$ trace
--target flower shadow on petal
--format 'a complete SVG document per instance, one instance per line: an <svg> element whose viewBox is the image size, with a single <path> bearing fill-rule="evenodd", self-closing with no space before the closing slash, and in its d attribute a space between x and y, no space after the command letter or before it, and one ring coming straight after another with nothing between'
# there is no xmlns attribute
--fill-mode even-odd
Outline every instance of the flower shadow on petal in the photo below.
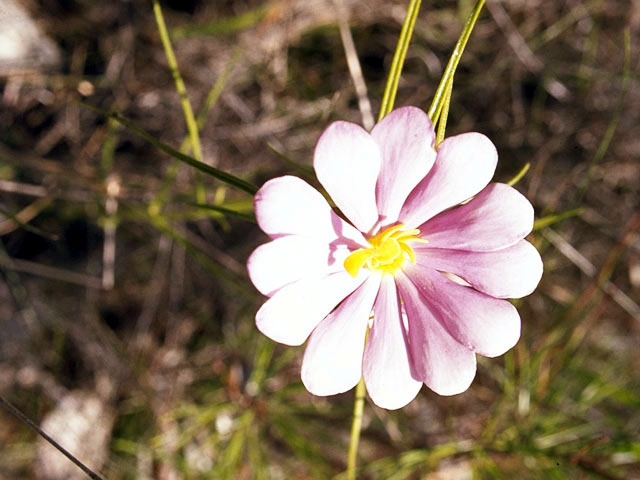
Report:
<svg viewBox="0 0 640 480"><path fill-rule="evenodd" d="M362 236L363 241L359 242L352 238L345 235L347 229L345 228L346 222L339 217L339 216L332 212L331 224L335 233L337 238L329 243L329 255L327 259L328 264L336 261L336 252L341 248L347 247L351 250L355 250L369 246Z"/></svg>

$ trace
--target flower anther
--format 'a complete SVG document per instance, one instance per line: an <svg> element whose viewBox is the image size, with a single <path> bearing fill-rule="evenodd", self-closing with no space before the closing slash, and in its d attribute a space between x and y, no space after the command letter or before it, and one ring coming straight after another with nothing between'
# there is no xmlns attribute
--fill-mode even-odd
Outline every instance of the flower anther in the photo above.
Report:
<svg viewBox="0 0 640 480"><path fill-rule="evenodd" d="M401 223L383 230L368 240L371 248L362 248L354 251L345 259L344 264L345 269L354 279L364 265L370 270L393 274L407 259L416 264L415 254L408 242L428 243L426 239L419 238L420 231L416 229L404 230L405 225Z"/></svg>

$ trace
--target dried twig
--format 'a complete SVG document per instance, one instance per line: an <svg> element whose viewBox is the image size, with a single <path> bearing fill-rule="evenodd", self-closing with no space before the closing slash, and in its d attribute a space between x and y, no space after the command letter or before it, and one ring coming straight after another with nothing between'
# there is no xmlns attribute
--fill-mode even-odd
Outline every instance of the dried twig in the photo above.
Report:
<svg viewBox="0 0 640 480"><path fill-rule="evenodd" d="M504 33L510 46L517 57L526 68L533 73L540 74L544 68L544 64L529 47L524 39L514 24L500 1L496 0L489 0L486 4L489 11L498 26ZM567 100L571 95L569 90L565 85L555 78L549 78L544 80L544 88L550 95L559 100Z"/></svg>
<svg viewBox="0 0 640 480"><path fill-rule="evenodd" d="M348 67L353 81L358 101L358 105L361 113L363 124L366 130L370 130L374 124L374 119L370 101L368 97L366 85L349 25L347 19L347 13L342 0L333 0L336 10L336 15L342 42L345 52Z"/></svg>
<svg viewBox="0 0 640 480"><path fill-rule="evenodd" d="M41 277L79 285L90 288L102 289L102 284L101 279L84 274L45 265L35 262L19 259L14 259L0 254L0 266L13 270Z"/></svg>
<svg viewBox="0 0 640 480"><path fill-rule="evenodd" d="M568 259L582 271L586 275L591 278L595 277L599 273L594 265L558 233L549 228L542 229L543 236L552 244ZM606 280L602 286L603 290L621 307L631 315L635 320L640 321L640 306L636 303L618 287L609 280Z"/></svg>

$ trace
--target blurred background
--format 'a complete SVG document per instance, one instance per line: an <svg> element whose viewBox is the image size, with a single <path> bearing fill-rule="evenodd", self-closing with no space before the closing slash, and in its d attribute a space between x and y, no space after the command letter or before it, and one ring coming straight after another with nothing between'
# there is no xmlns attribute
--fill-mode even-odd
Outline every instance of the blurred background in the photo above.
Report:
<svg viewBox="0 0 640 480"><path fill-rule="evenodd" d="M120 114L162 142L189 153L184 117L149 1L0 0L0 393L91 468L110 479L324 479L344 471L354 392L324 399L307 394L298 377L303 349L276 345L255 330L253 315L263 300L251 285L243 266L250 251L266 239L252 220L251 197L178 163L147 140L82 103ZM524 323L518 347L499 359L480 359L477 378L466 394L442 398L425 388L407 408L391 412L366 404L360 455L361 479L640 479L640 227L640 2L633 0L488 0L456 74L447 134L478 130L492 138L501 156L495 180L506 182L530 162L530 170L515 186L533 202L538 220L531 239L542 254L546 272L536 293L516 303ZM170 0L161 3L190 102L200 119L203 161L259 185L276 175L293 174L312 180L311 157L318 135L332 119L364 122L359 107L368 96L375 117L408 1L373 0ZM471 0L423 2L395 103L427 109L472 4ZM4 410L0 410L0 479L85 479L81 471ZM362 78L350 74L345 53L351 38L362 68Z"/></svg>

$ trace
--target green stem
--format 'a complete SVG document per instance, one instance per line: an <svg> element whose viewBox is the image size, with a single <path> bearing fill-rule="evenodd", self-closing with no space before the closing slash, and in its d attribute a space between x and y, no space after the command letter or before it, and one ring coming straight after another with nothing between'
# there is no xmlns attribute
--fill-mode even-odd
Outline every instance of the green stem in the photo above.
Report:
<svg viewBox="0 0 640 480"><path fill-rule="evenodd" d="M167 61L172 74L180 101L194 157L197 161L202 161L202 154L200 140L197 123L187 94L185 85L180 73L176 57L175 56L160 6L158 0L153 0L153 9L159 33ZM204 203L205 199L205 193L202 185L201 178L198 177L198 182L196 194L199 203Z"/></svg>
<svg viewBox="0 0 640 480"><path fill-rule="evenodd" d="M358 445L360 437L366 389L363 378L362 377L355 390L355 397L350 441L348 454L347 475L347 480L356 480L356 469Z"/></svg>
<svg viewBox="0 0 640 480"><path fill-rule="evenodd" d="M527 162L522 168L512 179L507 182L506 183L511 186L512 186L519 182L524 176L528 171L530 168L530 162Z"/></svg>
<svg viewBox="0 0 640 480"><path fill-rule="evenodd" d="M576 197L576 204L580 204L591 182L594 173L597 166L604 158L608 150L617 128L622 112L626 105L625 99L629 89L631 74L631 37L630 30L627 26L623 33L623 42L624 48L622 80L620 94L617 101L613 115L608 125L604 135L591 162L587 171L579 185Z"/></svg>
<svg viewBox="0 0 640 480"><path fill-rule="evenodd" d="M414 30L416 20L421 4L421 0L411 0L401 31L395 51L386 85L382 100L378 117L378 123L385 116L392 111L404 62L406 57L407 50Z"/></svg>
<svg viewBox="0 0 640 480"><path fill-rule="evenodd" d="M435 145L436 147L444 140L447 120L449 110L452 91L453 79L452 77L449 82L447 82L444 99L439 115L439 119L436 138Z"/></svg>
<svg viewBox="0 0 640 480"><path fill-rule="evenodd" d="M233 56L210 90L204 103L197 116L197 122L198 132L202 131L209 114L216 104L232 72L240 53L238 48ZM170 187L173 185L178 169L178 164L175 159L169 166L165 174L161 188L158 191L150 204L150 211L161 211L162 207L166 202ZM188 155L191 144L188 133L179 147L179 151Z"/></svg>
<svg viewBox="0 0 640 480"><path fill-rule="evenodd" d="M63 447L50 436L43 431L40 427L12 404L0 396L0 405L6 409L10 413L40 436L79 468L90 478L94 480L102 480L102 477L90 469L67 450Z"/></svg>
<svg viewBox="0 0 640 480"><path fill-rule="evenodd" d="M78 101L81 105L105 117L116 121L132 132L148 141L161 150L168 154L172 157L206 174L214 177L230 185L240 189L252 195L257 192L258 188L246 181L224 171L216 168L183 153L162 142L144 130L138 127L117 113L112 112L108 112L86 102Z"/></svg>
<svg viewBox="0 0 640 480"><path fill-rule="evenodd" d="M475 5L473 10L465 25L447 65L439 84L428 112L430 118L434 124L438 121L439 112L442 111L442 106L446 96L447 86L449 82L453 83L453 77L471 33L475 25L484 4L486 0L478 0Z"/></svg>

